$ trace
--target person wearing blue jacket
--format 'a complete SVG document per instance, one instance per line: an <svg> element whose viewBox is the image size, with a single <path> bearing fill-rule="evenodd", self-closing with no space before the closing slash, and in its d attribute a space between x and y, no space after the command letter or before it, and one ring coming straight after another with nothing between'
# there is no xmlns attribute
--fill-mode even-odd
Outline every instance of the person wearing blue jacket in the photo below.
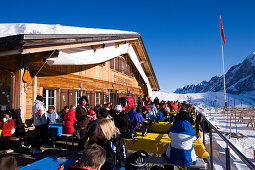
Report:
<svg viewBox="0 0 255 170"><path fill-rule="evenodd" d="M131 122L132 122L133 128L137 129L135 130L140 129L140 123L141 125L144 121L144 119L141 114L140 114L135 111L135 107L132 107L129 113L128 114L129 117Z"/></svg>
<svg viewBox="0 0 255 170"><path fill-rule="evenodd" d="M170 111L171 110L167 107L164 107L163 109L162 107L158 114L159 120L160 121L168 121L170 117L168 114Z"/></svg>
<svg viewBox="0 0 255 170"><path fill-rule="evenodd" d="M183 111L176 115L176 120L174 124L170 129L169 136L171 139L171 143L170 143L166 152L164 155L172 164L183 166L187 166L196 164L197 160L194 148L193 147L193 143L197 138L197 136L195 130L192 125L190 121L190 116L188 112Z"/></svg>

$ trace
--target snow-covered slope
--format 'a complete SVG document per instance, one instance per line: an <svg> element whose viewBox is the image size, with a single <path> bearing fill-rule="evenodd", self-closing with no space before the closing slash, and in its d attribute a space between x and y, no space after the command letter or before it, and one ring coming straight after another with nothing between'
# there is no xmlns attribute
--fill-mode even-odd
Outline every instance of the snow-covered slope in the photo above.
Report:
<svg viewBox="0 0 255 170"><path fill-rule="evenodd" d="M226 84L227 92L229 93L236 94L240 94L255 91L255 51L248 56L246 57L242 63L231 67L226 74ZM179 94L192 93L211 92L215 92L223 90L223 80L222 76L220 77L216 76L207 81L203 81L200 83L196 85L187 85L183 88L179 88L174 92ZM255 97L252 98L255 100Z"/></svg>
<svg viewBox="0 0 255 170"><path fill-rule="evenodd" d="M196 93L181 94L171 93L167 93L159 91L154 91L152 94L152 98L155 98L156 96L161 100L165 100L174 101L178 100L179 101L187 101L197 105L208 106L210 106L223 107L225 103L224 100L224 95L222 91L218 92L214 92ZM255 91L251 92L250 92L247 94L233 95L235 94L227 94L227 101L230 106L234 106L234 102L236 106L237 105L255 105L255 102L249 97L254 96L255 96Z"/></svg>
<svg viewBox="0 0 255 170"><path fill-rule="evenodd" d="M54 25L42 24L38 24L20 23L15 23L11 24L0 24L0 37L11 36L9 35L28 34L139 34L135 32L125 31L107 29L87 28L78 27L64 26L58 24Z"/></svg>

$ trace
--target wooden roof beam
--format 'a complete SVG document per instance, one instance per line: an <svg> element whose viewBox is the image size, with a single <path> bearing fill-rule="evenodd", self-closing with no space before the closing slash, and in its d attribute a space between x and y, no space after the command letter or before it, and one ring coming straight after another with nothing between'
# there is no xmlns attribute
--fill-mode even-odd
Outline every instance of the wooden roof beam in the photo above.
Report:
<svg viewBox="0 0 255 170"><path fill-rule="evenodd" d="M22 54L26 54L33 53L49 51L58 50L66 49L71 48L76 48L89 46L106 44L119 42L128 41L137 40L137 38L132 38L128 39L122 39L116 40L102 41L94 42L84 43L80 43L64 45L59 45L51 46L41 47L33 48L23 49L23 50Z"/></svg>
<svg viewBox="0 0 255 170"><path fill-rule="evenodd" d="M141 59L140 64L147 63L147 60L142 60Z"/></svg>
<svg viewBox="0 0 255 170"><path fill-rule="evenodd" d="M101 44L99 45L92 45L91 47L94 51L95 53L97 49L105 48L105 44Z"/></svg>

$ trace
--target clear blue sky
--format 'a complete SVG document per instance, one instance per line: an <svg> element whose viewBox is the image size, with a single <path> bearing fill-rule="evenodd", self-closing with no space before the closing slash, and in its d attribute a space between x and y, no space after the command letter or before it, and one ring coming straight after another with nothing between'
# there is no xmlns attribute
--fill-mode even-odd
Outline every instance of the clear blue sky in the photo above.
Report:
<svg viewBox="0 0 255 170"><path fill-rule="evenodd" d="M213 76L222 74L221 47L220 43L219 20L219 14L222 18L226 40L226 45L224 46L225 64L226 71L232 66L240 63L248 55L255 50L255 0L238 0L220 0L209 1L203 0L159 0L155 1L149 0L128 0L124 1L116 0L98 0L94 1L76 0L45 0L41 1L35 0L29 0L19 1L19 0L1 1L0 19L0 23L28 23L59 24L69 26L75 26L93 28L115 29L122 30L133 31L141 33L144 42L162 91L167 92L172 92L176 89L188 84L196 84L204 80L208 80Z"/></svg>

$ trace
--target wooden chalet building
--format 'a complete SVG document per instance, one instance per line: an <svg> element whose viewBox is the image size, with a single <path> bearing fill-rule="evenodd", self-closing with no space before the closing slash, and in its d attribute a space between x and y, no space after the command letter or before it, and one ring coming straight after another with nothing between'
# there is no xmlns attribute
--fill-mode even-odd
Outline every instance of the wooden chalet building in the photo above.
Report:
<svg viewBox="0 0 255 170"><path fill-rule="evenodd" d="M40 32L34 28L40 29L52 25L32 24L0 24L0 28L7 31L24 26L29 32L15 32L10 35L0 35L0 112L4 112L10 109L21 109L21 113L23 121L32 117L32 107L37 95L41 95L45 97L46 110L48 106L54 106L58 112L66 105L77 105L77 101L81 95L86 95L92 108L96 105L111 102L115 105L118 103L119 98L129 95L133 96L136 101L141 97L149 96L152 90L159 91L159 86L145 47L141 35L134 32L68 27L67 31L53 32ZM32 80L24 81L24 71L29 70ZM57 25L55 26L64 30L66 27Z"/></svg>

